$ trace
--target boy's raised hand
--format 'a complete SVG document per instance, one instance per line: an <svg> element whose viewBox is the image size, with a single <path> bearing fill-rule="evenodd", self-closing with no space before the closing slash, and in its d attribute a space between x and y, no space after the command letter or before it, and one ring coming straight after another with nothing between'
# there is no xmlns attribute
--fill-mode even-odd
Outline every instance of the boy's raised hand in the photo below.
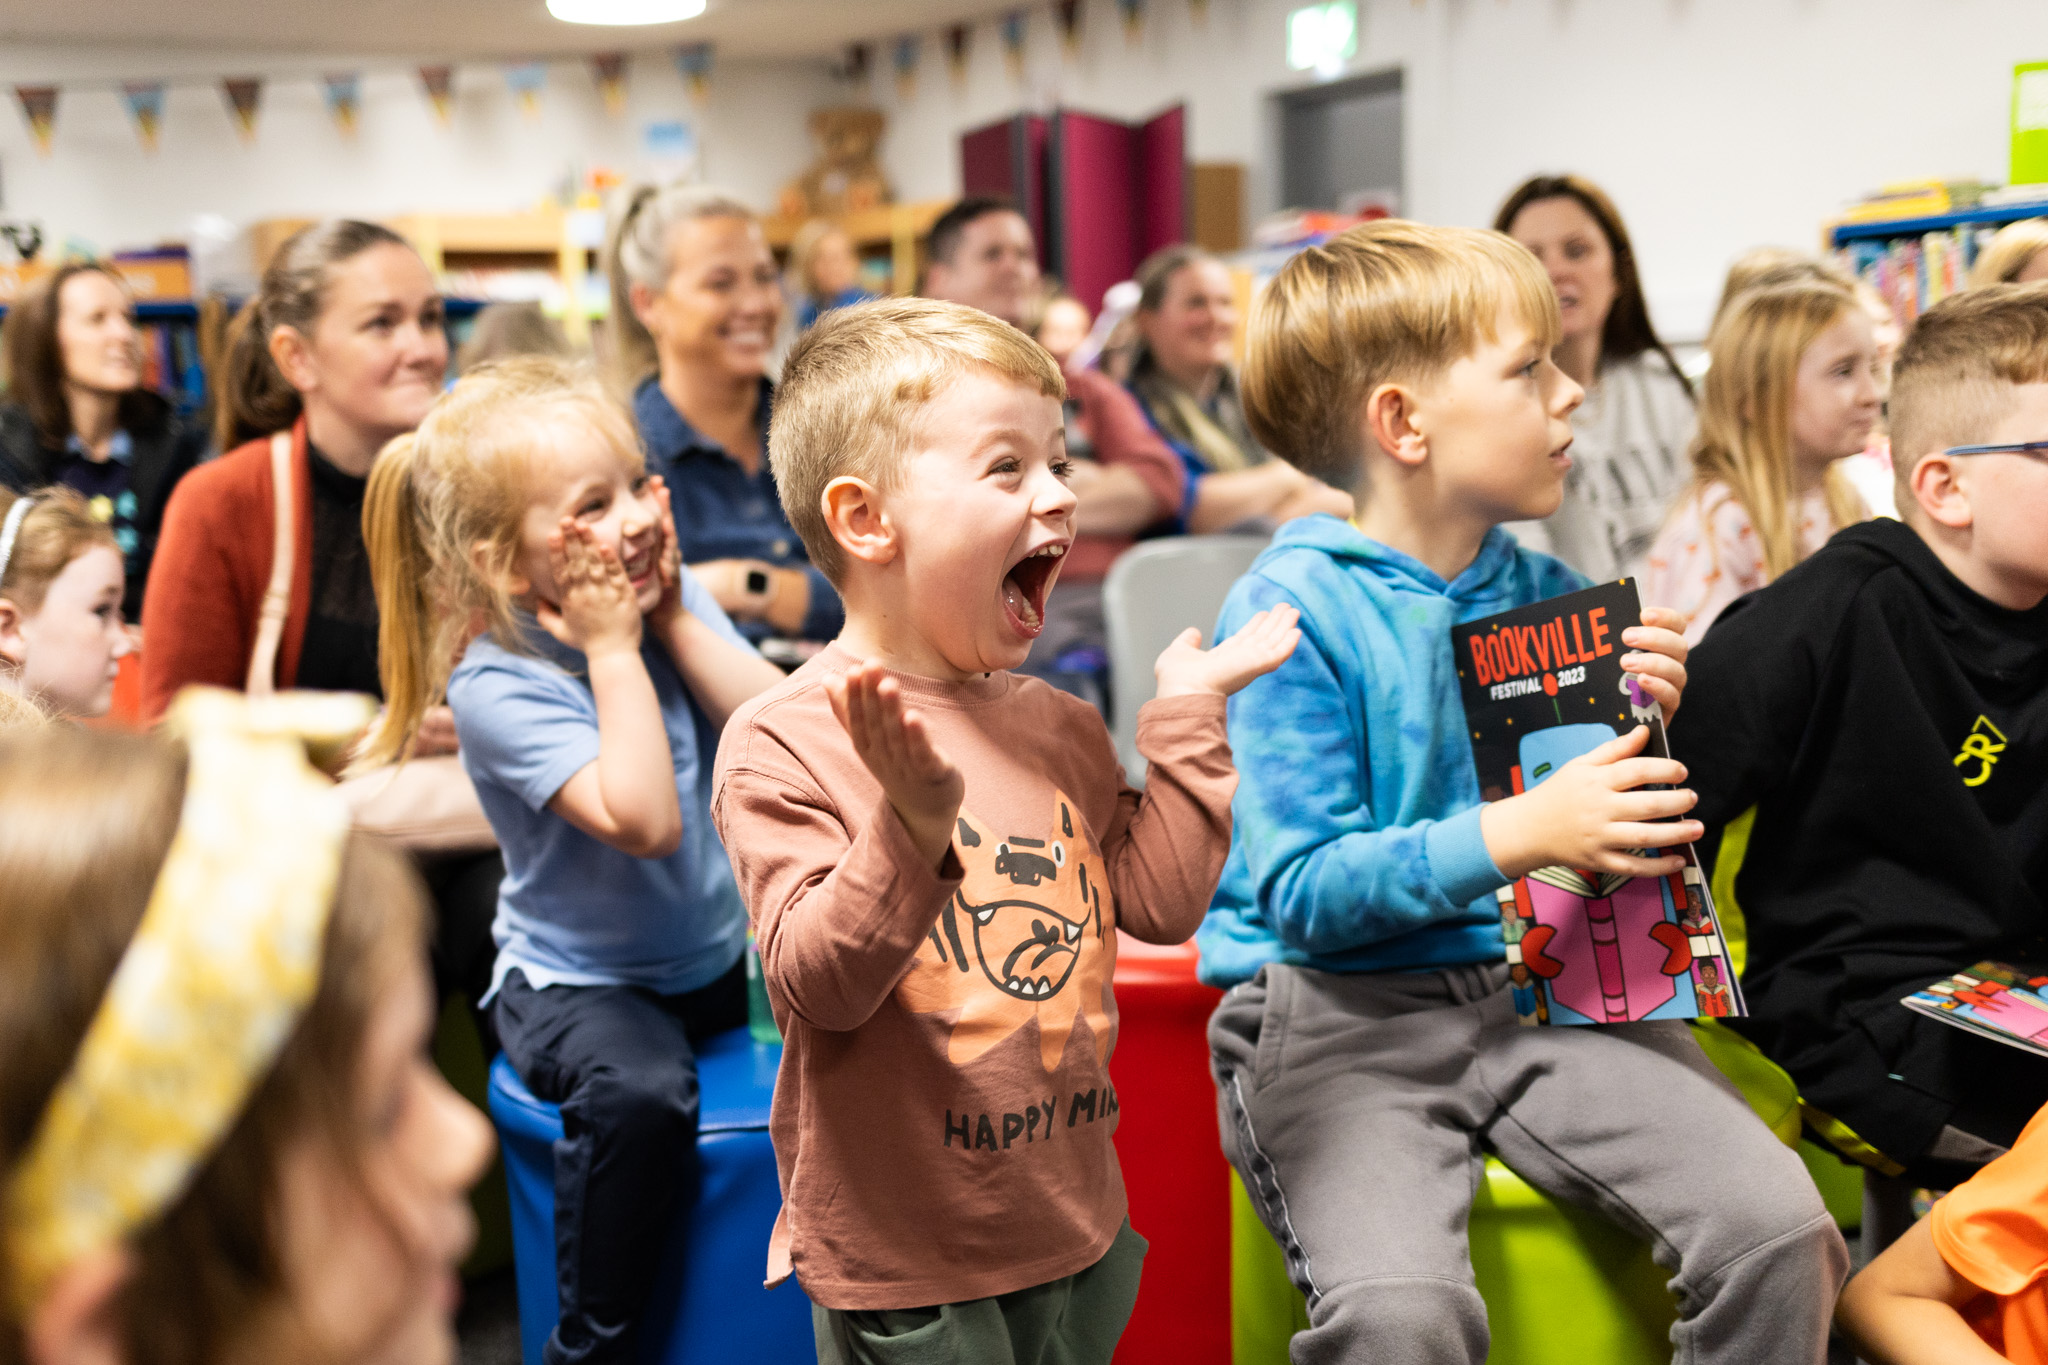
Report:
<svg viewBox="0 0 2048 1365"><path fill-rule="evenodd" d="M1299 611L1284 603L1255 614L1232 635L1208 651L1201 649L1201 631L1191 627L1176 638L1154 663L1158 698L1191 695L1232 695L1253 680L1274 670L1289 657L1300 640Z"/></svg>
<svg viewBox="0 0 2048 1365"><path fill-rule="evenodd" d="M1644 688L1661 707L1664 720L1669 723L1677 711L1687 679L1685 663L1689 648L1682 633L1686 621L1681 614L1669 608L1650 607L1642 610L1642 625L1623 629L1620 640L1633 651L1620 660L1622 668L1640 678Z"/></svg>
<svg viewBox="0 0 2048 1365"><path fill-rule="evenodd" d="M588 655L613 651L638 651L643 619L631 581L617 555L597 541L591 529L566 516L548 539L549 557L559 601L539 603L536 614L540 625L559 641Z"/></svg>
<svg viewBox="0 0 2048 1365"><path fill-rule="evenodd" d="M1672 847L1697 841L1705 830L1698 820L1659 821L1691 810L1698 798L1691 790L1638 790L1650 784L1676 785L1686 779L1685 767L1674 760L1641 757L1650 732L1642 725L1565 764L1534 789L1482 807L1481 835L1498 871L1513 879L1545 866L1563 866L1635 876L1664 876L1679 872L1686 862L1681 854L1646 859L1632 850Z"/></svg>
<svg viewBox="0 0 2048 1365"><path fill-rule="evenodd" d="M865 765L876 778L919 853L934 869L940 866L951 844L954 823L964 798L964 777L944 752L934 744L921 715L903 705L899 684L875 664L864 662L825 682L829 702Z"/></svg>

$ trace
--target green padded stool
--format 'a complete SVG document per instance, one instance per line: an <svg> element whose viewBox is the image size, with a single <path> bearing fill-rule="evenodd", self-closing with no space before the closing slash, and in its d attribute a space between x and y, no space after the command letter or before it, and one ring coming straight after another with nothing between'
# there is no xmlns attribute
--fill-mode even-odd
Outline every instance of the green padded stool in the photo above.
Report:
<svg viewBox="0 0 2048 1365"><path fill-rule="evenodd" d="M1669 1329L1676 1316L1675 1302L1646 1245L1598 1215L1551 1199L1488 1156L1467 1229L1477 1286L1488 1308L1492 1365L1662 1365L1670 1360ZM1308 1326L1305 1301L1287 1277L1283 1254L1259 1220L1234 1172L1232 1178L1232 1329L1234 1365L1286 1365L1290 1337ZM1801 1140L1798 1095L1789 1077L1740 1036L1717 1024L1702 1023L1694 1031L1705 1053L1732 1081L1782 1142L1798 1147L1837 1221L1851 1226L1860 1215L1861 1171Z"/></svg>

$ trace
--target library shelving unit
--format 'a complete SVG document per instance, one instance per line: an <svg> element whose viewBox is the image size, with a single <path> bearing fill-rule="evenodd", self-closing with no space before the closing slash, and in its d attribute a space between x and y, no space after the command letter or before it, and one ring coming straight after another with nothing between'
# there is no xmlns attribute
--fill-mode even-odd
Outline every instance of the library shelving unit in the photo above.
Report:
<svg viewBox="0 0 2048 1365"><path fill-rule="evenodd" d="M1871 285L1889 303L1902 326L1909 324L1925 309L1963 287L1982 247L2001 225L2023 219L2048 216L2048 186L2042 186L2042 200L1896 218L1834 223L1827 230L1827 239L1840 263Z"/></svg>
<svg viewBox="0 0 2048 1365"><path fill-rule="evenodd" d="M883 274L890 294L905 295L915 292L926 240L934 222L953 203L952 199L893 204L842 215L833 220L845 232L862 258L864 275ZM781 261L808 217L777 217L767 219L764 226L768 243ZM886 269L877 269L885 261Z"/></svg>

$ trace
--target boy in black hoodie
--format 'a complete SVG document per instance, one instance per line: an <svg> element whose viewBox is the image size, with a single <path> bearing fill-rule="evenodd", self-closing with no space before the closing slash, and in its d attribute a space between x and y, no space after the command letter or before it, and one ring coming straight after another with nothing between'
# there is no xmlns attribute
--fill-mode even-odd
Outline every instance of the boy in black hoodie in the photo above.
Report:
<svg viewBox="0 0 2048 1365"><path fill-rule="evenodd" d="M1669 732L1674 755L1688 767L1716 894L1739 905L1750 930L1744 985L1752 1017L1737 1024L1798 1082L1810 1126L1845 1154L1886 1174L1945 1189L2008 1146L2048 1096L2048 1061L1909 1012L1899 998L1982 959L2048 965L2048 511L2048 283L1974 290L1942 302L1921 318L1898 355L1890 405L1901 521L1877 520L1845 529L1808 561L1731 607L1692 655L1686 707Z"/></svg>

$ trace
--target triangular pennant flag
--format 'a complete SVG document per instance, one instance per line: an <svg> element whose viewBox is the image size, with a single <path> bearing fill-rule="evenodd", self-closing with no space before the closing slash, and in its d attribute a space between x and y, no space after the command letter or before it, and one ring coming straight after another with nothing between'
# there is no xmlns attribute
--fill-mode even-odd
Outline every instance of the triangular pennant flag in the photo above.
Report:
<svg viewBox="0 0 2048 1365"><path fill-rule="evenodd" d="M139 140L146 153L154 154L158 148L166 86L162 81L150 82L129 82L122 85L123 101L136 127Z"/></svg>
<svg viewBox="0 0 2048 1365"><path fill-rule="evenodd" d="M1194 24L1198 27L1205 27L1209 8L1208 0L1188 0L1189 9Z"/></svg>
<svg viewBox="0 0 2048 1365"><path fill-rule="evenodd" d="M627 55L622 52L593 54L591 60L594 79L607 113L614 118L625 113L627 85Z"/></svg>
<svg viewBox="0 0 2048 1365"><path fill-rule="evenodd" d="M714 56L714 46L708 42L696 42L677 47L675 57L677 68L685 79L693 99L701 105L707 100Z"/></svg>
<svg viewBox="0 0 2048 1365"><path fill-rule="evenodd" d="M852 43L846 48L841 66L841 75L848 83L859 84L867 79L872 63L872 48L867 42Z"/></svg>
<svg viewBox="0 0 2048 1365"><path fill-rule="evenodd" d="M955 24L946 29L946 42L949 68L955 86L964 86L967 80L969 53L972 29L968 24Z"/></svg>
<svg viewBox="0 0 2048 1365"><path fill-rule="evenodd" d="M424 65L418 68L418 75L438 121L444 128L450 123L452 115L452 65Z"/></svg>
<svg viewBox="0 0 2048 1365"><path fill-rule="evenodd" d="M505 74L508 86L513 92L523 114L529 119L537 119L540 113L541 97L546 77L546 64L541 61L525 61L505 64Z"/></svg>
<svg viewBox="0 0 2048 1365"><path fill-rule="evenodd" d="M1136 41L1143 31L1145 6L1144 0L1117 0L1117 7L1122 17L1127 41Z"/></svg>
<svg viewBox="0 0 2048 1365"><path fill-rule="evenodd" d="M1028 13L1019 8L1004 15L999 25L1007 63L1014 79L1021 79L1024 73L1024 64L1028 24Z"/></svg>
<svg viewBox="0 0 2048 1365"><path fill-rule="evenodd" d="M899 98L909 99L915 91L917 69L921 55L921 38L917 35L903 35L896 39L893 48L893 62Z"/></svg>
<svg viewBox="0 0 2048 1365"><path fill-rule="evenodd" d="M358 73L331 73L323 77L325 100L328 111L336 126L344 138L353 138L357 130L360 110L360 78Z"/></svg>
<svg viewBox="0 0 2048 1365"><path fill-rule="evenodd" d="M255 140L263 82L261 78L224 78L222 87L240 135L246 144Z"/></svg>
<svg viewBox="0 0 2048 1365"><path fill-rule="evenodd" d="M1078 55L1082 12L1081 0L1056 0L1054 10L1068 56Z"/></svg>
<svg viewBox="0 0 2048 1365"><path fill-rule="evenodd" d="M15 91L41 155L48 156L51 150L58 93L58 86L16 86Z"/></svg>

